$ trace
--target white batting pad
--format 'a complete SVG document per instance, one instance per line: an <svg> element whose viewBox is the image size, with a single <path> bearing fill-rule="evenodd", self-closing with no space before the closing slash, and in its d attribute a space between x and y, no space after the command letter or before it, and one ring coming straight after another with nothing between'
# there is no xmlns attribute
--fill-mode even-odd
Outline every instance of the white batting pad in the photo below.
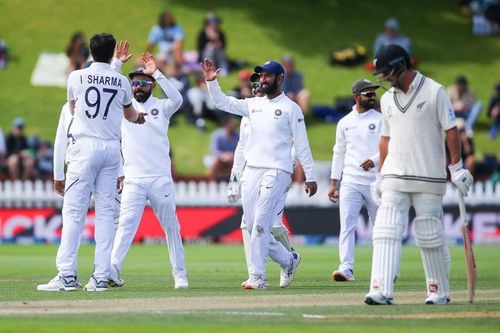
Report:
<svg viewBox="0 0 500 333"><path fill-rule="evenodd" d="M390 203L383 203L378 211L373 231L373 248L372 267L370 291L377 291L382 292L383 296L389 298L393 298L394 279L399 270L399 264L402 235L407 219L398 208Z"/></svg>
<svg viewBox="0 0 500 333"><path fill-rule="evenodd" d="M449 279L449 270L451 258L444 237L444 230L442 222L439 218L432 216L420 216L415 219L415 236L416 242L420 249L426 278L427 290L428 293L434 292L442 295L449 296L450 292Z"/></svg>
<svg viewBox="0 0 500 333"><path fill-rule="evenodd" d="M288 251L292 251L292 248L288 233L288 231L286 227L282 225L278 225L280 226L273 226L272 230L272 234L278 242L280 242Z"/></svg>

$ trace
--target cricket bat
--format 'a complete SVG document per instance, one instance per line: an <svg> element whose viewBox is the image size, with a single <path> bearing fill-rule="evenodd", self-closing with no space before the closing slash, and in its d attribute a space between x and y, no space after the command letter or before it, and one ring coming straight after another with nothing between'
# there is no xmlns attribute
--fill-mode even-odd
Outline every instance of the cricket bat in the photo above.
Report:
<svg viewBox="0 0 500 333"><path fill-rule="evenodd" d="M470 235L469 222L462 193L458 193L460 217L462 221L462 233L464 245L467 279L468 297L469 303L473 303L475 294L475 290L477 277L476 264L471 241Z"/></svg>

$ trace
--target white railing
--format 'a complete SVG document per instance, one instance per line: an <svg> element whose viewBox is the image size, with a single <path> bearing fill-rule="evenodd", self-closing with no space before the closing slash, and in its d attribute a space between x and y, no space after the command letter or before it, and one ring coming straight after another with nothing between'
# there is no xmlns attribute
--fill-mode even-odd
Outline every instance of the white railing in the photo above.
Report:
<svg viewBox="0 0 500 333"><path fill-rule="evenodd" d="M51 181L36 180L38 181L6 181L0 182L0 208L29 208L62 207L62 198L54 192ZM176 201L178 206L230 206L226 199L226 182L176 182ZM305 193L303 184L294 183L288 192L287 207L300 206L306 206L325 207L334 205L327 198L329 183L326 179L318 183L318 193L309 199ZM492 182L476 182L465 201L469 205L500 205L500 182L494 188ZM457 203L457 196L451 183L448 183L446 193L443 199L444 205L453 205Z"/></svg>

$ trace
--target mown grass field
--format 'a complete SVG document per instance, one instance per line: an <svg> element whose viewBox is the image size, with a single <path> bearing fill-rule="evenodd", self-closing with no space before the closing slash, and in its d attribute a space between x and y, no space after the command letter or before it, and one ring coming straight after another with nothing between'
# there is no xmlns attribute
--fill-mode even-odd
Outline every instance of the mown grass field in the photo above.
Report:
<svg viewBox="0 0 500 333"><path fill-rule="evenodd" d="M361 77L372 77L360 66L351 68L330 66L327 61L331 51L359 43L366 47L371 58L373 40L389 16L395 16L400 20L402 32L413 39L414 54L420 61L419 69L447 87L458 74L466 74L479 99L487 104L494 83L500 79L500 44L497 37L476 37L472 35L471 18L461 14L456 0L431 1L388 0L383 2L354 0L276 1L255 0L251 1L157 0L134 1L130 0L101 1L97 0L62 1L58 0L0 0L0 38L7 40L13 59L6 70L0 72L0 127L7 133L14 118L20 116L27 120L27 134L38 134L44 139L53 140L60 109L65 100L65 89L30 86L31 73L41 52L63 52L72 33L79 30L89 38L93 33L105 31L113 33L117 39L127 39L131 44L132 54L139 55L144 49L149 31L162 10L170 9L185 30L185 49L196 49L196 37L207 11L216 11L223 19L222 27L228 38L228 55L233 58L246 60L252 66L270 59L280 59L285 52L295 56L298 68L303 73L314 104L332 104L335 96L349 95L352 82ZM169 130L178 174L203 173L202 155L209 153L209 133L201 134L181 119L178 125ZM307 123L313 155L316 160L330 160L334 141L335 125L309 119ZM484 111L475 130L477 158L485 154L498 154L498 140L488 140L487 131L490 123ZM220 80L224 89L229 89L236 85L237 73ZM132 70L132 65L126 65L124 71Z"/></svg>
<svg viewBox="0 0 500 333"><path fill-rule="evenodd" d="M50 245L0 245L0 332L101 332L118 331L122 333L135 332L350 332L471 332L495 332L500 326L500 289L498 247L478 245L475 249L479 275L476 302L470 305L466 300L466 283L463 250L458 245L451 248L453 258L451 276L453 292L452 303L446 306L424 306L425 287L419 252L415 247L404 247L401 277L397 283L395 298L398 305L387 307L366 306L362 301L368 289L371 254L371 247L357 247L356 282L342 284L331 281L330 274L337 264L337 246L306 246L297 248L303 259L294 282L287 290L277 288L279 271L275 264L268 263L270 287L267 291L245 291L238 286L246 276L242 247L234 245L204 245L186 244L185 249L190 285L189 290L174 290L165 246L133 246L124 264L123 275L127 285L102 293L88 293L81 290L69 293L46 293L36 291L36 285L47 281L55 275L54 260L57 247ZM91 273L93 256L93 245L83 245L80 251L79 262L80 277L84 284Z"/></svg>

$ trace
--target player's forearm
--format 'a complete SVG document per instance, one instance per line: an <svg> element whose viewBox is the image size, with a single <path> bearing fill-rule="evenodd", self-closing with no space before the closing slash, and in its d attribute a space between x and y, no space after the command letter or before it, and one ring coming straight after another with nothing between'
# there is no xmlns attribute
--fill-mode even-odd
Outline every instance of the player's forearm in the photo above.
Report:
<svg viewBox="0 0 500 333"><path fill-rule="evenodd" d="M226 96L222 91L216 79L211 81L206 81L209 93L214 102L215 106L220 110L234 114L242 116L249 116L248 108L246 100L240 100L233 97Z"/></svg>
<svg viewBox="0 0 500 333"><path fill-rule="evenodd" d="M124 117L127 121L132 122L136 122L139 116L139 115L137 111L133 106L131 103L129 106L124 107L123 111Z"/></svg>
<svg viewBox="0 0 500 333"><path fill-rule="evenodd" d="M115 57L114 56L110 65L112 70L117 71L115 72L120 72L122 65L123 67L123 62L119 59Z"/></svg>
<svg viewBox="0 0 500 333"><path fill-rule="evenodd" d="M459 137L458 131L456 127L454 127L446 131L446 140L449 152L450 158L450 164L453 165L459 162L461 158L460 138Z"/></svg>
<svg viewBox="0 0 500 333"><path fill-rule="evenodd" d="M167 78L157 69L153 74L153 76L162 90L171 102L174 110L178 110L183 102L183 98L181 94L177 88L173 85L171 81Z"/></svg>
<svg viewBox="0 0 500 333"><path fill-rule="evenodd" d="M388 145L391 137L381 136L379 144L379 164L378 171L380 172L384 163L386 157L388 153Z"/></svg>

